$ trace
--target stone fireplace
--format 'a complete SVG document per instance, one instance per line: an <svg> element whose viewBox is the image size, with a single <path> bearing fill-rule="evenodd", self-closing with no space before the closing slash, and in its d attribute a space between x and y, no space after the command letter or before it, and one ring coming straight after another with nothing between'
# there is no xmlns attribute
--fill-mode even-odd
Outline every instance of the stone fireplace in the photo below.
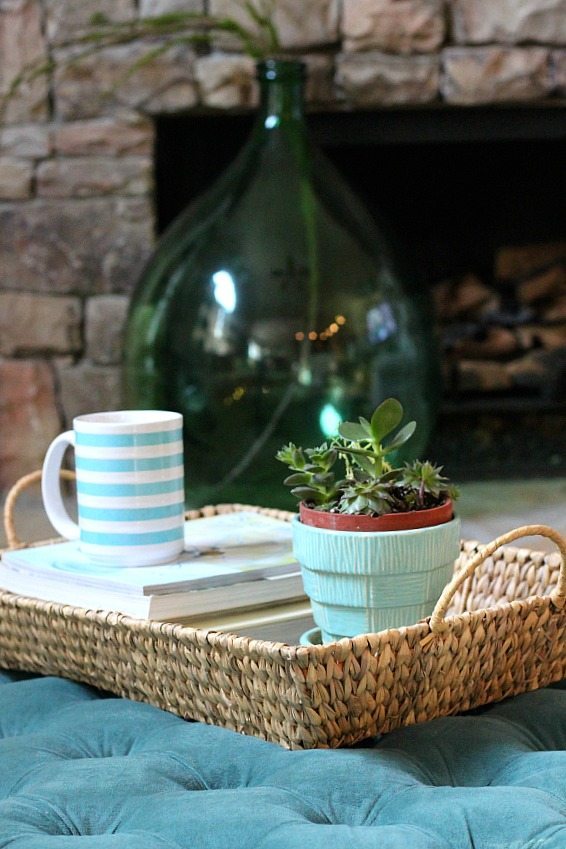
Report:
<svg viewBox="0 0 566 849"><path fill-rule="evenodd" d="M205 11L199 0L0 0L0 85L4 91L25 64L45 56L53 70L24 87L10 103L0 133L0 490L41 462L47 443L79 413L119 407L121 334L129 296L159 230L184 203L216 177L244 139L257 98L253 62L224 36L205 51L178 45L128 77L127 71L146 48L138 43L107 48L78 61L68 62L94 10L122 22L179 8ZM566 72L566 0L341 0L309 0L307 16L304 0L278 0L276 15L284 47L305 59L309 67L308 97L313 135L370 205L380 210L384 195L393 223L407 232L427 280L443 303L467 295L463 281L474 278L489 291L479 295L478 312L491 296L503 250L515 250L531 243L562 246L566 238L563 203ZM473 420L480 442L490 438L489 415L504 434L508 418L516 442L521 426L550 440L554 471L563 471L563 403L559 387L555 397L538 398L517 413L526 393L450 393L438 437L438 456L461 450L450 442L460 426L466 435ZM555 268L557 309L563 304L563 251L558 250L510 276L520 286ZM486 158L492 157L493 186L485 180L485 209L481 209L480 181L470 178L469 168L486 169ZM459 202L447 199L446 174L459 173L463 175ZM231 14L237 2L208 0L208 12ZM490 216L498 202L509 215L499 217L496 243ZM451 234L450 241L432 224L431 205ZM441 313L446 347L451 345L447 316ZM512 217L522 196L530 212ZM547 176L547 190L532 193L542 174ZM480 327L471 342L489 338L489 330ZM457 321L469 325L470 313L463 310ZM482 242L465 237L475 226ZM434 202L434 192L443 192L444 203ZM509 193L501 197L502 173ZM220 134L227 140L221 147L213 142Z"/></svg>

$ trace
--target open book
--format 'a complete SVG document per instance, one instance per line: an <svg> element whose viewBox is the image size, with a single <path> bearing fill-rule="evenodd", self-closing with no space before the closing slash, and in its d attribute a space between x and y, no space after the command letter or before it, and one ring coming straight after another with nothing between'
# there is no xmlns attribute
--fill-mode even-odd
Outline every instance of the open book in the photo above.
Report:
<svg viewBox="0 0 566 849"><path fill-rule="evenodd" d="M175 561L155 566L123 567L103 565L82 554L76 541L5 552L0 563L0 587L19 594L94 609L111 609L137 617L160 619L197 616L201 619L208 614L305 599L299 565L293 556L289 523L251 511L241 511L190 521L185 524L185 553Z"/></svg>

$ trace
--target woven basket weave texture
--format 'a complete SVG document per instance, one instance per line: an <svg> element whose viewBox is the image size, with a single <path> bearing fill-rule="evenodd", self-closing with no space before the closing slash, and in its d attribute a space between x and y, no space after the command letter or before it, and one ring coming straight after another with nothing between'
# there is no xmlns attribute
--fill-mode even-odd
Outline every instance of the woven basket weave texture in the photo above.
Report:
<svg viewBox="0 0 566 849"><path fill-rule="evenodd" d="M321 646L293 646L165 623L137 620L117 613L89 610L31 599L0 591L0 667L63 676L171 711L185 718L215 724L281 744L289 748L323 748L350 745L368 737L406 725L456 713L547 685L566 677L566 573L559 553L546 554L500 545L526 535L541 534L554 540L566 561L566 541L550 528L532 525L511 532L486 546L465 542L455 568L455 579L442 595L431 618L407 627L352 638ZM188 518L242 509L243 505L221 505L187 513ZM292 514L248 506L244 507L288 519ZM12 523L9 536L12 545L19 545Z"/></svg>

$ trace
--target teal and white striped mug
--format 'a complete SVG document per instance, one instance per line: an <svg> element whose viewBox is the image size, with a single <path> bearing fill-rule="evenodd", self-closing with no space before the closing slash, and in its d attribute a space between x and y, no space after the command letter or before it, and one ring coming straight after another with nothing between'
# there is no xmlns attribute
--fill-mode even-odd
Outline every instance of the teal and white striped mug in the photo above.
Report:
<svg viewBox="0 0 566 849"><path fill-rule="evenodd" d="M60 435L51 443L44 461L42 477L42 496L47 515L57 532L67 539L78 539L80 551L91 558L109 565L125 566L148 565L170 561L178 556L184 548L184 480L182 418L181 414L165 411L145 410L95 413L76 417L73 421L73 429ZM61 493L59 473L63 456L68 446L74 446L77 482L78 524L71 519L66 510Z"/></svg>

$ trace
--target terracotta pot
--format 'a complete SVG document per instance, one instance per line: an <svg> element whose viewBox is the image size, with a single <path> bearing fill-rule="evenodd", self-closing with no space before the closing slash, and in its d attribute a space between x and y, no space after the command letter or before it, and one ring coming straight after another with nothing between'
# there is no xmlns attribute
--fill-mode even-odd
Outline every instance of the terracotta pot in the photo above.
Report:
<svg viewBox="0 0 566 849"><path fill-rule="evenodd" d="M444 503L436 507L422 510L403 513L391 513L376 517L363 515L354 515L331 513L307 507L304 503L300 503L300 519L303 524L328 530L370 532L411 530L439 525L449 521L453 518L453 507L451 499L447 499Z"/></svg>

